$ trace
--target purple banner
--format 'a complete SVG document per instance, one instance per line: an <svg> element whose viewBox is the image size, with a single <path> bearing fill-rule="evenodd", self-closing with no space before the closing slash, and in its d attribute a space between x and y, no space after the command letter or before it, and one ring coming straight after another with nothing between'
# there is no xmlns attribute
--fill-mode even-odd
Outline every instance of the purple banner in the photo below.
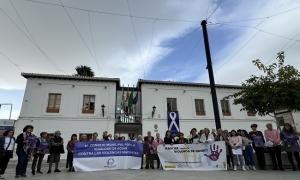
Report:
<svg viewBox="0 0 300 180"><path fill-rule="evenodd" d="M143 146L141 143L134 141L90 141L88 142L76 142L75 147L74 158L85 158L100 157L121 156L128 156L141 157L143 153Z"/></svg>

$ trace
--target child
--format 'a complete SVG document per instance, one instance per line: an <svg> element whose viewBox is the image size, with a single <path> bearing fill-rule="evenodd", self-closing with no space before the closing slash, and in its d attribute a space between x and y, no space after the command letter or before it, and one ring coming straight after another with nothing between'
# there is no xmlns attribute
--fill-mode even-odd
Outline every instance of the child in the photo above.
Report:
<svg viewBox="0 0 300 180"><path fill-rule="evenodd" d="M245 167L244 159L242 153L242 137L238 135L236 131L234 130L232 130L231 133L231 137L229 137L229 141L230 145L232 148L232 152L234 160L234 171L238 170L237 169L237 166L241 166L242 170L244 171L246 170Z"/></svg>

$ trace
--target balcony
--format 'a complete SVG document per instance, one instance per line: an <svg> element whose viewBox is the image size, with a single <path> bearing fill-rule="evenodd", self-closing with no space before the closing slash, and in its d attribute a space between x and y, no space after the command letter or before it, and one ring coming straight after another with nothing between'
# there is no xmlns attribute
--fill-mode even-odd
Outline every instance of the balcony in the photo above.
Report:
<svg viewBox="0 0 300 180"><path fill-rule="evenodd" d="M120 124L124 123L124 124L128 123L126 124L131 123L141 123L142 117L142 115L140 114L132 114L128 115L123 113L124 114L116 113L116 123L120 123Z"/></svg>

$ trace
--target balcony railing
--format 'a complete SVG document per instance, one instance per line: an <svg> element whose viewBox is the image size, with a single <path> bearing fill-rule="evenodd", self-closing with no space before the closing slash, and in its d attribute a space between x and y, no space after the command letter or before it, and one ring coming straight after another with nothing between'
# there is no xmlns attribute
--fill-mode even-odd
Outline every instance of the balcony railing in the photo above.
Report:
<svg viewBox="0 0 300 180"><path fill-rule="evenodd" d="M116 123L141 123L142 117L142 115L140 114L133 114L129 115L125 114L116 114Z"/></svg>

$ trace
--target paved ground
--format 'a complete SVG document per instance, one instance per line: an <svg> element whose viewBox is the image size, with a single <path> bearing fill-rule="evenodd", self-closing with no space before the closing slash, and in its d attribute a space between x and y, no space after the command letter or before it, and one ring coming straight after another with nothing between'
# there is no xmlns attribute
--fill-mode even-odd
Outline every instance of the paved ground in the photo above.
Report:
<svg viewBox="0 0 300 180"><path fill-rule="evenodd" d="M64 170L60 173L54 173L50 174L38 175L32 176L29 170L27 178L20 178L18 179L39 180L113 180L117 179L124 180L200 180L261 180L300 180L300 171L295 171L297 172L287 170L283 172L279 171L244 171L246 172L238 171L235 172L231 171L213 171L207 172L185 171L174 171L152 170L121 170L109 171L78 173L72 173L68 172L64 169L62 164L61 170ZM5 176L5 179L14 179L15 167L13 162L9 167ZM44 172L46 172L46 167L44 167Z"/></svg>

